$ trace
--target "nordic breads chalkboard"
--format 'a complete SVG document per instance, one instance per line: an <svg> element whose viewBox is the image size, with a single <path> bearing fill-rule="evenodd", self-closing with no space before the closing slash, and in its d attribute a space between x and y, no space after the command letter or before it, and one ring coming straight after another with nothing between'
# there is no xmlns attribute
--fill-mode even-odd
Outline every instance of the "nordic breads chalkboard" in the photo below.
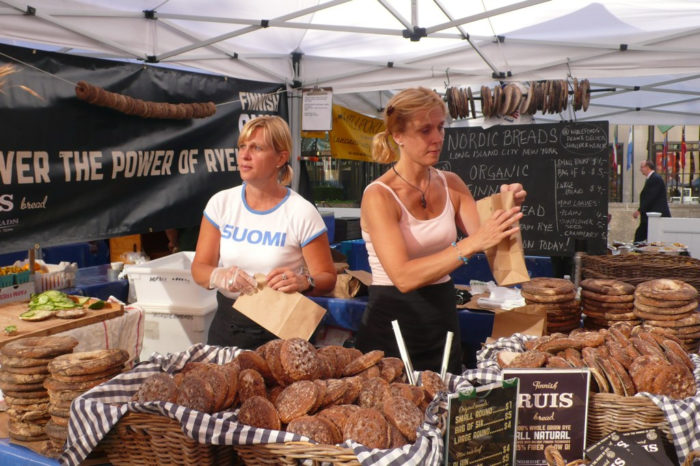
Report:
<svg viewBox="0 0 700 466"><path fill-rule="evenodd" d="M523 209L524 216L520 223L525 253L529 255L562 256L574 254L575 240L583 240L586 253L603 254L607 246L608 187L609 164L608 122L599 122L493 126L487 129L479 127L447 128L438 168L455 172L464 180L477 200L497 192L504 183L521 182L528 194Z"/></svg>

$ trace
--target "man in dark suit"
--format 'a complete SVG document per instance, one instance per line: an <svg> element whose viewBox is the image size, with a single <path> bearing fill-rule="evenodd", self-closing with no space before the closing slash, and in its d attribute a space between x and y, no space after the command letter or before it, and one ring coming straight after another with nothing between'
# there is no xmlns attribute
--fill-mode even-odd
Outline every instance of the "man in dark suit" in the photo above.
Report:
<svg viewBox="0 0 700 466"><path fill-rule="evenodd" d="M640 163L640 171L646 178L645 184L640 194L640 202L639 209L632 214L634 218L640 218L640 223L635 232L634 242L638 242L647 240L648 224L647 212L660 212L662 217L671 217L667 199L666 186L661 176L655 172L655 166L653 162L647 160Z"/></svg>

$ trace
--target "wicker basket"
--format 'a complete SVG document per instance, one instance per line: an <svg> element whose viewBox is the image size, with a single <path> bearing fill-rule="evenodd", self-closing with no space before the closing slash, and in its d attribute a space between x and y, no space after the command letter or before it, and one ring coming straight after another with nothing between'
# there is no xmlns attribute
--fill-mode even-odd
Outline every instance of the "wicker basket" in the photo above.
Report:
<svg viewBox="0 0 700 466"><path fill-rule="evenodd" d="M671 278L684 281L700 289L700 260L684 256L678 256L662 254L629 254L616 256L604 255L600 256L590 255L582 255L582 278L611 278L627 282L635 286L645 281L661 278Z"/></svg>
<svg viewBox="0 0 700 466"><path fill-rule="evenodd" d="M215 445L201 444L185 436L178 422L165 416L151 414L127 412L102 440L100 444L112 464L128 466L135 465L150 465L157 466L165 464L174 465L238 465L242 464L232 445Z"/></svg>
<svg viewBox="0 0 700 466"><path fill-rule="evenodd" d="M110 462L116 466L147 465L159 466L164 464L205 466L212 465L279 465L297 465L302 460L310 459L316 464L331 464L339 466L359 466L360 463L351 449L329 445L322 445L305 442L296 442L244 445L219 445L201 444L185 436L177 421L161 415L127 412L103 439L99 445L104 451Z"/></svg>
<svg viewBox="0 0 700 466"><path fill-rule="evenodd" d="M316 464L331 464L339 466L358 466L361 465L352 449L329 445L322 445L305 442L288 442L286 443L277 443L250 445L240 445L235 447L239 456L248 465L272 464L291 465L298 465L300 461L310 459Z"/></svg>
<svg viewBox="0 0 700 466"><path fill-rule="evenodd" d="M660 429L663 433L665 442L672 445L673 441L669 424L662 411L649 398L642 396L623 396L607 393L590 393L587 423L587 442L589 446L614 431L621 432L654 428Z"/></svg>

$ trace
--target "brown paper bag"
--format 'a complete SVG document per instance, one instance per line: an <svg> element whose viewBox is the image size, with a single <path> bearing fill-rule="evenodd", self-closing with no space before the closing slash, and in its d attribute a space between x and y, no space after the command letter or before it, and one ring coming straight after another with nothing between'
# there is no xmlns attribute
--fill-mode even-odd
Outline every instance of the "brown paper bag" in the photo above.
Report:
<svg viewBox="0 0 700 466"><path fill-rule="evenodd" d="M371 274L368 272L363 270L353 271L345 269L343 273L338 274L334 290L327 294L326 296L335 298L348 299L361 295L367 295L367 288L371 283Z"/></svg>
<svg viewBox="0 0 700 466"><path fill-rule="evenodd" d="M300 293L286 293L274 290L264 284L264 276L256 274L255 278L259 281L259 291L252 295L241 295L234 303L234 308L261 326L282 339L297 337L307 340L310 338L326 312L324 308Z"/></svg>
<svg viewBox="0 0 700 466"><path fill-rule="evenodd" d="M509 286L530 280L525 263L521 234L519 231L514 238L506 238L497 245L485 251L486 256L496 283L500 286ZM494 194L477 202L477 209L482 223L492 216L495 210L512 208L514 204L512 192Z"/></svg>
<svg viewBox="0 0 700 466"><path fill-rule="evenodd" d="M361 284L357 279L346 273L341 273L337 275L335 289L326 295L327 296L335 298L348 299L356 296Z"/></svg>

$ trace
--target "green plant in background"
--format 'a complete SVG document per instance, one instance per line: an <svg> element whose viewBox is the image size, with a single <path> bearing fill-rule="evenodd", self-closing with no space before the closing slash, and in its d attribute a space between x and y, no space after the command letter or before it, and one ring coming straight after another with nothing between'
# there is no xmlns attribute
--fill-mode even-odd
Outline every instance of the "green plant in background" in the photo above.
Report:
<svg viewBox="0 0 700 466"><path fill-rule="evenodd" d="M313 189L314 200L319 201L336 201L345 200L345 196L343 188L334 186L321 186L315 186L311 189Z"/></svg>

